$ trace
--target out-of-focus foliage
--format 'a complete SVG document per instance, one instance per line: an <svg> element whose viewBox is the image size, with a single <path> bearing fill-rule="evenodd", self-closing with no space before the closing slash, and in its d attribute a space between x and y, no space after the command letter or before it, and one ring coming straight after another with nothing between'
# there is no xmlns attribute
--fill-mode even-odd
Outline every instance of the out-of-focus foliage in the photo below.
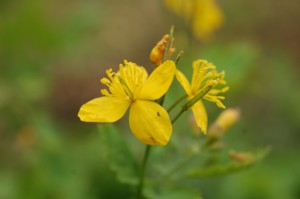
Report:
<svg viewBox="0 0 300 199"><path fill-rule="evenodd" d="M106 125L102 125L98 127L100 128L99 132L102 139L101 143L105 147L109 165L112 170L115 171L117 177L120 182L129 184L133 185L137 185L138 181L138 169L134 159L128 147L124 137L122 137L118 131L111 125L110 126Z"/></svg>
<svg viewBox="0 0 300 199"><path fill-rule="evenodd" d="M241 111L241 120L224 138L227 149L247 151L254 147L270 146L272 150L266 159L254 167L245 171L226 176L183 181L187 184L171 188L159 197L164 198L173 198L188 194L193 198L260 198L273 199L280 198L295 199L300 197L299 147L300 115L299 45L299 2L290 0L284 2L266 1L216 1L223 12L226 20L221 29L215 33L214 40L204 44L198 43L183 24L181 19L175 18L164 7L163 1L82 1L41 1L35 0L15 1L1 0L0 5L0 198L10 199L21 198L27 199L54 198L129 198L134 191L125 183L120 183L117 179L129 177L119 175L120 170L124 169L130 177L135 176L129 167L115 168L108 163L109 155L106 147L103 143L105 134L97 131L96 125L80 123L77 117L77 111L82 103L96 96L100 88L99 80L107 67L117 66L124 58L135 60L143 65L152 67L148 60L149 51L162 35L167 32L171 24L176 24L177 51L186 50L177 66L188 75L192 60L204 58L214 63L218 68L226 70L226 78L231 89L226 96L225 104L229 107L239 107ZM183 157L195 149L194 145L186 146L183 136L200 143L205 137L194 138L193 132L186 132L190 115L186 114L174 126L174 136L166 148L154 148L153 159L149 158L149 164L155 171L166 172L170 170L174 153ZM120 121L118 129L129 145L129 152L140 161L144 146L132 138L127 124ZM167 106L183 92L177 84L165 99ZM214 121L219 112L214 106L205 103L210 114L209 121ZM146 194L155 195L157 190L148 189ZM157 153L162 154L163 161L156 159ZM127 163L134 167L139 166L139 162ZM156 177L156 172L149 171L148 175ZM186 189L190 184L195 190ZM168 184L173 179L162 181ZM152 185L152 181L147 181L146 185Z"/></svg>

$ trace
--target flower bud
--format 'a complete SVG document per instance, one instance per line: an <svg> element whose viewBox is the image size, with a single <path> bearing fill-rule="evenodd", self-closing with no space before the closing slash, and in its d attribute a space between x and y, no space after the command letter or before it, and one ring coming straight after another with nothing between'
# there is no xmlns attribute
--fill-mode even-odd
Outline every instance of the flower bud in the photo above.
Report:
<svg viewBox="0 0 300 199"><path fill-rule="evenodd" d="M225 110L219 115L219 116L215 122L215 126L216 125L224 132L225 132L233 125L237 122L240 117L240 110L237 108L230 108Z"/></svg>
<svg viewBox="0 0 300 199"><path fill-rule="evenodd" d="M219 116L215 122L211 125L208 131L208 136L207 143L210 144L215 142L221 139L226 131L233 125L236 123L240 116L240 110L237 108L230 108L225 110L219 115Z"/></svg>
<svg viewBox="0 0 300 199"><path fill-rule="evenodd" d="M253 158L253 154L249 153L241 152L237 152L233 150L232 149L229 153L230 158L239 162L248 162L252 161L254 157Z"/></svg>
<svg viewBox="0 0 300 199"><path fill-rule="evenodd" d="M156 44L156 46L152 49L149 57L151 62L155 64L156 64L156 66L160 65L162 63L164 54L166 49L167 44L170 37L167 33L166 35L164 35L162 39ZM168 58L172 55L175 50L172 46L173 46L173 39L170 44L170 46Z"/></svg>

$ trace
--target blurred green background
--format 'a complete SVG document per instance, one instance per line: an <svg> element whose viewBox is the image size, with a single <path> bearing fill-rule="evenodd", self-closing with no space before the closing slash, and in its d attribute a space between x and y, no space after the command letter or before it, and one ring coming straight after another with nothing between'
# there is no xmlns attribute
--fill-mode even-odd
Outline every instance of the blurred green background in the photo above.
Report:
<svg viewBox="0 0 300 199"><path fill-rule="evenodd" d="M108 167L100 137L97 131L96 124L79 122L77 115L80 105L99 95L100 87L99 79L104 75L107 68L115 68L126 59L152 69L148 56L150 51L163 34L167 33L171 25L175 25L175 44L177 51L186 51L177 66L188 73L192 60L202 58L211 61L220 69L226 70L226 78L231 89L226 95L225 104L229 107L239 107L242 112L240 121L226 137L227 144L234 148L246 151L255 148L271 146L272 150L266 159L251 169L236 174L202 179L195 182L201 191L204 198L252 199L256 198L273 199L300 199L300 193L300 141L300 44L300 26L299 1L294 0L278 1L255 1L221 0L217 1L224 14L225 20L223 25L215 34L212 40L205 42L197 41L191 34L186 22L166 9L162 1L132 0L122 1L70 0L50 1L28 0L20 1L0 0L0 199L36 199L125 198L130 195L130 189L125 185L116 182L115 175ZM130 143L139 147L144 147L131 135L126 117L117 124L132 139ZM221 111L215 105L206 103L211 123ZM179 124L175 124L174 129L187 122L186 118L181 118Z"/></svg>

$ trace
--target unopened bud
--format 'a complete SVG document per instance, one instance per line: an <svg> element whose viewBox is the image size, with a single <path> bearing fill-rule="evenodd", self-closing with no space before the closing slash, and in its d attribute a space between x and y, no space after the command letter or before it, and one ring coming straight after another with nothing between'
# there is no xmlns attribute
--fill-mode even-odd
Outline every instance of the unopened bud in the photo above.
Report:
<svg viewBox="0 0 300 199"><path fill-rule="evenodd" d="M237 152L232 150L232 151L229 152L229 154L230 158L231 158L237 161L242 162L248 162L252 161L254 157L253 158L253 154L249 153L241 152Z"/></svg>
<svg viewBox="0 0 300 199"><path fill-rule="evenodd" d="M160 65L162 63L164 54L169 38L170 38L168 34L165 34L162 39L157 43L155 47L151 50L150 57L149 57L151 62L155 64L156 64L156 66ZM170 44L169 54L168 57L169 57L173 54L175 50L172 46L173 46L173 40L174 40L173 38Z"/></svg>
<svg viewBox="0 0 300 199"><path fill-rule="evenodd" d="M215 125L219 128L224 132L225 132L233 125L237 122L240 117L240 110L237 108L229 108L225 110L224 110L219 116L215 122Z"/></svg>
<svg viewBox="0 0 300 199"><path fill-rule="evenodd" d="M221 139L226 131L234 124L237 122L240 116L240 110L237 108L231 108L224 110L219 116L215 122L211 125L208 131L208 134L207 143L211 144Z"/></svg>

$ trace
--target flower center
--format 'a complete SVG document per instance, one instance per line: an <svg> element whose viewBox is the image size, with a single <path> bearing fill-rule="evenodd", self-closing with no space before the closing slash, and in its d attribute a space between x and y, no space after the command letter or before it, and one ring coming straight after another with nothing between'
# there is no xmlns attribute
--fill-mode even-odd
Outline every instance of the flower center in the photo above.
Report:
<svg viewBox="0 0 300 199"><path fill-rule="evenodd" d="M142 67L135 64L136 63L129 62L125 60L124 65L120 64L119 69L120 70L115 73L111 71L113 70L107 70L107 74L108 78L103 78L101 79L101 83L106 85L107 87L108 85L108 91L107 89L103 89L102 88L101 93L106 96L112 96L124 98L134 102L136 93L139 91L144 84L148 76L147 71Z"/></svg>
<svg viewBox="0 0 300 199"><path fill-rule="evenodd" d="M123 79L119 76L118 77L120 82L124 87L123 86L124 91L127 95L132 101L134 99L134 95L132 91L131 91L129 87Z"/></svg>
<svg viewBox="0 0 300 199"><path fill-rule="evenodd" d="M223 108L225 108L224 104L220 101L225 99L225 97L223 96L219 96L218 94L224 93L228 91L229 87L227 86L226 86L222 88L216 88L216 86L222 85L226 85L226 81L224 79L225 74L224 71L217 73L216 68L213 64L209 63L205 60L198 60L193 63L193 65L194 71L191 86L191 91L193 96L195 96L199 93L200 93L204 90L209 86L211 86L214 88L209 91L203 96L203 99L216 103L218 107Z"/></svg>

